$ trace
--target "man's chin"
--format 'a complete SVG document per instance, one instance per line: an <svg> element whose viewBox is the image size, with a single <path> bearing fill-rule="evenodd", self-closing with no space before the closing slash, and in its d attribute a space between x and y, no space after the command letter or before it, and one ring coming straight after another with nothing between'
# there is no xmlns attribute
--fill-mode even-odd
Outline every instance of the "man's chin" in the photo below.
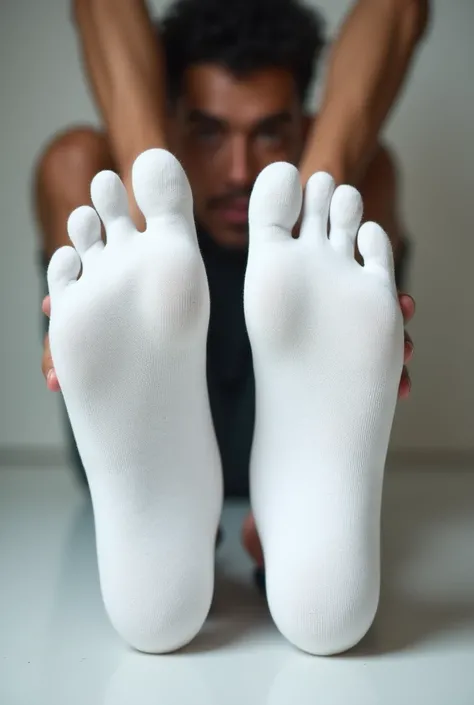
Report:
<svg viewBox="0 0 474 705"><path fill-rule="evenodd" d="M228 249L237 249L239 250L248 248L249 236L249 231L248 224L240 226L232 226L232 228L227 228L222 234L222 241L221 239L222 246Z"/></svg>
<svg viewBox="0 0 474 705"><path fill-rule="evenodd" d="M232 250L242 250L247 249L249 238L249 230L248 223L243 224L227 224L220 227L215 227L209 229L209 233L213 240L220 246L225 249Z"/></svg>

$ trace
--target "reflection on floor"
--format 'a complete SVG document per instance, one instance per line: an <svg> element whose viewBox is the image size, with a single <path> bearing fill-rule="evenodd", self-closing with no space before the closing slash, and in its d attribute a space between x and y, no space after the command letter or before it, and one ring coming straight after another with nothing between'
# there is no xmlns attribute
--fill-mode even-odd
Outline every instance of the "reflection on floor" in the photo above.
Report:
<svg viewBox="0 0 474 705"><path fill-rule="evenodd" d="M164 702L174 705L306 705L322 702L328 705L389 705L429 703L433 705L472 705L474 701L474 471L389 472L384 497L383 586L380 608L374 627L357 649L338 657L317 659L298 652L281 637L270 619L263 595L255 587L251 563L239 545L239 527L247 508L243 503L228 504L223 519L225 538L218 551L216 594L211 614L200 636L179 654L162 657L148 656L131 651L118 639L108 622L101 603L94 547L94 529L90 503L67 469L0 468L0 567L2 583L0 609L0 705L126 705L148 705Z"/></svg>

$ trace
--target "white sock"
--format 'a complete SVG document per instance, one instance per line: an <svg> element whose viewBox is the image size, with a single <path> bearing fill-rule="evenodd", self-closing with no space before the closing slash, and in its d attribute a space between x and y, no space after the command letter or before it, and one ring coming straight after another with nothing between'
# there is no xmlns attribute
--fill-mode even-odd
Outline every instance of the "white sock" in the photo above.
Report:
<svg viewBox="0 0 474 705"><path fill-rule="evenodd" d="M132 172L135 198L148 223L145 233L135 231L129 216L125 188L116 173L106 171L96 175L91 186L92 201L107 230L107 245L100 240L100 220L94 209L84 206L72 212L67 226L74 247L63 247L53 256L47 273L51 300L50 342L53 360L90 486L94 510L101 589L108 615L119 634L137 649L149 652L166 652L183 646L197 634L209 612L214 586L214 548L222 501L222 482L220 460L212 424L206 382L206 342L210 308L207 281L194 226L191 190L178 160L166 151L154 149L139 155ZM82 261L83 275L77 280Z"/></svg>
<svg viewBox="0 0 474 705"><path fill-rule="evenodd" d="M250 251L245 286L245 313L253 354L256 383L256 422L251 464L251 500L264 551L267 595L271 613L280 631L298 647L313 654L327 655L343 651L355 645L371 626L378 604L380 576L380 519L383 472L403 362L403 323L395 287L391 246L385 233L376 223L367 223L359 229L358 245L365 262L362 268L354 258L354 245L362 213L361 197L355 189L343 185L334 192L334 182L328 174L316 173L306 188L304 221L300 237L295 241L290 232L300 213L302 197L298 171L289 164L277 163L267 168L255 183L250 206ZM330 209L331 233L328 240L327 223Z"/></svg>

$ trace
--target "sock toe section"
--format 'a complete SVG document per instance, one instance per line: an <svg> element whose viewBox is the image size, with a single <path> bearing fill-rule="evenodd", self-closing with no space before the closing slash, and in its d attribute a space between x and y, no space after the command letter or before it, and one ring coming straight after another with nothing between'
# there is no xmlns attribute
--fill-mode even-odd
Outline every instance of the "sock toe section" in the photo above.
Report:
<svg viewBox="0 0 474 705"><path fill-rule="evenodd" d="M291 237L291 232L300 214L302 202L302 189L298 170L293 165L282 162L277 162L267 167L259 176L254 186L251 198L249 212L249 221L251 232L251 238L261 234Z"/></svg>
<svg viewBox="0 0 474 705"><path fill-rule="evenodd" d="M93 249L95 250L102 249L103 245L101 238L101 227L99 218L95 210L88 206L81 206L73 211L68 219L67 228L69 236L80 257L83 258Z"/></svg>
<svg viewBox="0 0 474 705"><path fill-rule="evenodd" d="M48 287L53 303L55 298L67 285L76 280L79 274L81 266L80 258L76 251L73 247L65 246L60 248L56 251L51 259L47 273Z"/></svg>
<svg viewBox="0 0 474 705"><path fill-rule="evenodd" d="M144 215L148 219L169 214L174 215L184 215L193 225L193 203L191 189L186 175L179 161L168 151L161 149L151 149L142 153L135 161L132 172L132 177L134 192L137 203Z"/></svg>
<svg viewBox="0 0 474 705"><path fill-rule="evenodd" d="M363 209L362 199L360 193L353 187L346 185L342 185L337 188L332 199L330 209L330 220L331 226L330 241L335 250L352 257L354 256L354 246L357 233L362 217Z"/></svg>
<svg viewBox="0 0 474 705"><path fill-rule="evenodd" d="M310 237L312 239L327 240L328 232L328 223L330 203L335 189L335 182L331 175L325 172L317 172L310 177L307 184L305 192L304 219L301 235L302 238Z"/></svg>
<svg viewBox="0 0 474 705"><path fill-rule="evenodd" d="M97 174L92 181L91 186L91 196L93 204L96 210L107 229L116 221L120 218L129 218L128 200L125 187L120 178L117 174L109 170L105 170ZM107 232L108 238L111 233Z"/></svg>
<svg viewBox="0 0 474 705"><path fill-rule="evenodd" d="M367 270L376 271L382 274L394 277L394 267L392 246L388 237L384 230L376 222L368 222L363 224L359 231L358 240L358 246L364 261L364 266Z"/></svg>

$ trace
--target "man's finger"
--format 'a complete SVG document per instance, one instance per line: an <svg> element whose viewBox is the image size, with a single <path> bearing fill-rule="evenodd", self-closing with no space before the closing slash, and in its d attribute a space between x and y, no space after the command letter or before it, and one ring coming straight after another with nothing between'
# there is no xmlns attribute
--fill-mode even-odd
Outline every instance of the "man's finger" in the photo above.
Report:
<svg viewBox="0 0 474 705"><path fill-rule="evenodd" d="M50 317L51 310L51 306L50 297L48 294L43 300L42 305L42 311L46 316Z"/></svg>
<svg viewBox="0 0 474 705"><path fill-rule="evenodd" d="M408 323L413 317L415 313L415 308L416 308L414 300L410 295L406 294L399 294L399 299L400 305L405 323Z"/></svg>
<svg viewBox="0 0 474 705"><path fill-rule="evenodd" d="M408 373L405 367L401 379L399 387L399 399L406 399L409 397L411 390L411 381Z"/></svg>
<svg viewBox="0 0 474 705"><path fill-rule="evenodd" d="M59 391L60 387L59 383L54 367L49 346L49 340L46 334L44 344L44 348L42 362L42 371L45 378L47 384L47 388L51 391Z"/></svg>
<svg viewBox="0 0 474 705"><path fill-rule="evenodd" d="M54 392L58 392L60 391L60 387L58 379L55 371L53 367L49 372L46 379L47 385L48 390Z"/></svg>
<svg viewBox="0 0 474 705"><path fill-rule="evenodd" d="M413 357L414 351L414 346L411 338L409 334L405 332L404 355L404 363L406 364L410 362Z"/></svg>

